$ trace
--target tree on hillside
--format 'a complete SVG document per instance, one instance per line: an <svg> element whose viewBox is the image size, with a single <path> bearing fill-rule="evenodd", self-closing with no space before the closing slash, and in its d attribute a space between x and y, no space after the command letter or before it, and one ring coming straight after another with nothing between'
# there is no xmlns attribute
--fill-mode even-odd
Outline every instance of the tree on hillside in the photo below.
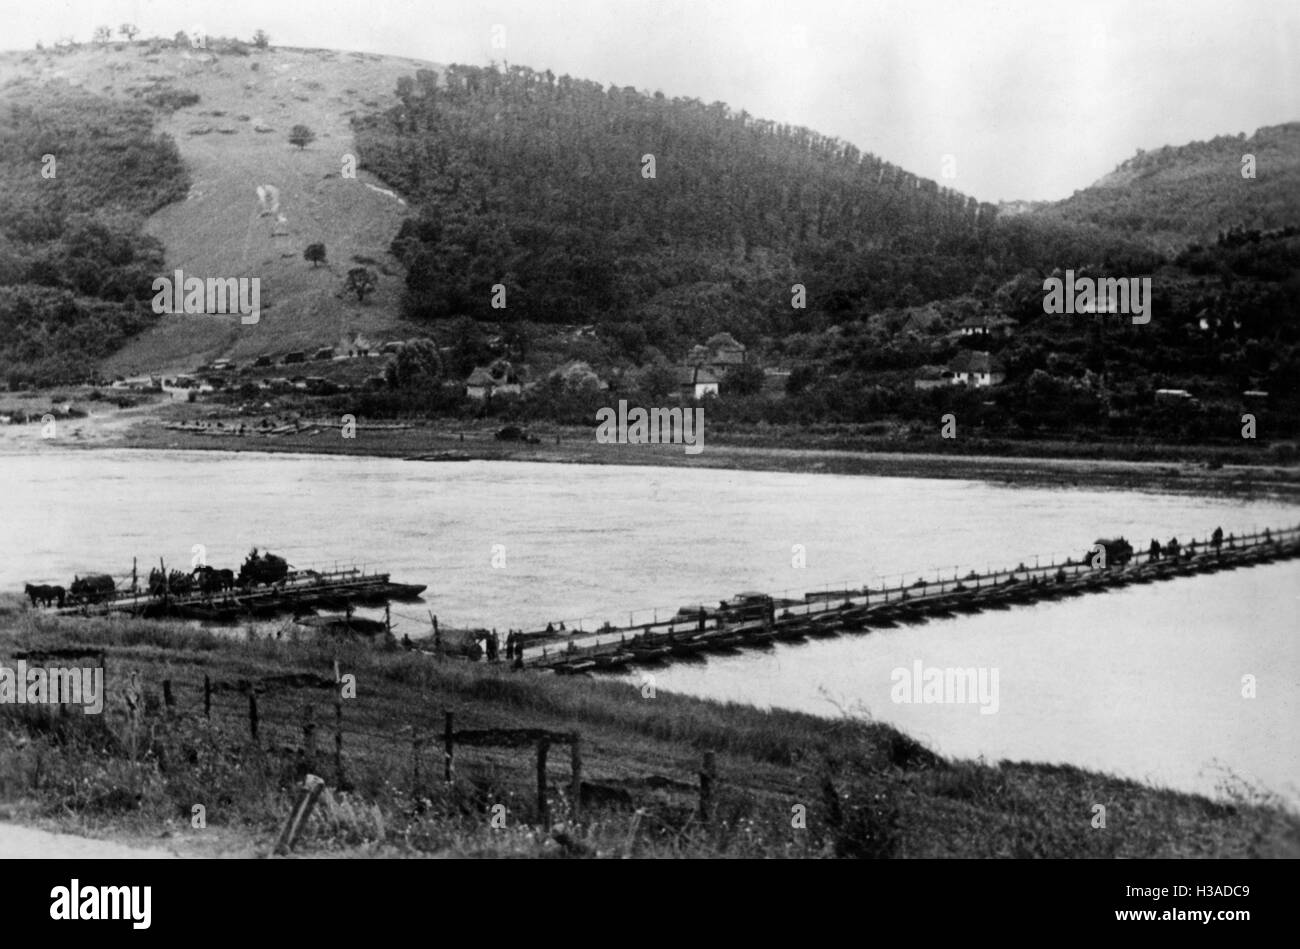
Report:
<svg viewBox="0 0 1300 949"><path fill-rule="evenodd" d="M308 127L302 124L298 124L292 127L289 137L289 142L297 146L301 150L308 144L315 140L316 136Z"/></svg>
<svg viewBox="0 0 1300 949"><path fill-rule="evenodd" d="M100 44L106 44L111 41L112 32L110 26L102 25L95 28L93 32L93 41Z"/></svg>
<svg viewBox="0 0 1300 949"><path fill-rule="evenodd" d="M386 369L386 378L390 385L398 389L414 385L431 386L439 382L442 377L442 362L438 347L431 338L418 338L407 341Z"/></svg>
<svg viewBox="0 0 1300 949"><path fill-rule="evenodd" d="M359 302L364 303L365 296L373 291L377 286L377 278L373 271L365 267L357 267L349 270L344 288L344 293L355 293Z"/></svg>
<svg viewBox="0 0 1300 949"><path fill-rule="evenodd" d="M118 29L118 33L126 38L128 42L133 41L135 36L139 33L139 29L136 25L129 23L123 23Z"/></svg>
<svg viewBox="0 0 1300 949"><path fill-rule="evenodd" d="M751 395L756 394L762 390L765 379L765 374L759 366L753 363L746 363L733 368L727 373L725 383L727 389L738 395Z"/></svg>
<svg viewBox="0 0 1300 949"><path fill-rule="evenodd" d="M326 246L322 243L314 243L307 246L304 252L304 258L312 263L314 267L318 266L320 262L326 261Z"/></svg>
<svg viewBox="0 0 1300 949"><path fill-rule="evenodd" d="M252 41L254 46L261 49L265 49L269 47L269 35L263 30L259 29L253 34Z"/></svg>
<svg viewBox="0 0 1300 949"><path fill-rule="evenodd" d="M677 381L676 374L671 365L665 361L656 361L644 368L639 375L639 387L647 395L654 399L662 399L673 393L677 387Z"/></svg>

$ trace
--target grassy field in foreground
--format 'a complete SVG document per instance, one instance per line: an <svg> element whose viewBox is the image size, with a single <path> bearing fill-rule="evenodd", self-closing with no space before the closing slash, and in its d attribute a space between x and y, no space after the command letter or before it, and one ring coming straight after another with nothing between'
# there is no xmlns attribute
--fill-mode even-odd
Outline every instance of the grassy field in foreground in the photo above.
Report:
<svg viewBox="0 0 1300 949"><path fill-rule="evenodd" d="M52 829L155 844L161 836L182 854L250 856L269 853L307 763L302 753L305 706L311 703L318 726L315 770L329 785L295 852L302 855L801 857L1267 857L1300 855L1300 818L1244 790L1223 803L1063 766L943 760L889 726L846 718L836 721L658 693L653 698L624 683L510 670L349 643L248 639L241 630L210 631L142 620L64 619L34 614L10 600L0 605L0 661L12 668L19 650L79 647L104 648L108 699L103 715L51 716L27 706L0 706L0 802L17 819ZM582 732L584 776L602 802L585 804L579 824L568 820L568 749L551 748L551 820L538 824L533 749L459 748L453 783L443 783L441 733L444 710L454 711L456 729L529 728ZM343 701L342 781L334 767L334 688L272 687L258 695L259 737L250 740L247 695L232 691L214 694L211 720L203 715L202 684L297 673L331 676L333 659L356 678L356 698ZM132 670L140 672L145 707L135 761L128 750L124 691ZM698 815L697 774L705 751L715 752L719 785L708 821ZM169 679L176 706L169 713L162 699L162 682ZM1106 828L1092 827L1095 804L1106 805ZM196 803L205 809L206 828L191 826Z"/></svg>

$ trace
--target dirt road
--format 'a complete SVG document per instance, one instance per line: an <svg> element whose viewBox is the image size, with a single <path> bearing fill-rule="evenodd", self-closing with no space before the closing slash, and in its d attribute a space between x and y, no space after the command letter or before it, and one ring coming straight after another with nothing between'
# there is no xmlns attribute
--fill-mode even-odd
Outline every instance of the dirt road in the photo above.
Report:
<svg viewBox="0 0 1300 949"><path fill-rule="evenodd" d="M50 858L95 859L117 858L170 859L179 856L169 850L158 848L141 849L110 841L105 841L52 832L0 822L0 859L31 858L43 859Z"/></svg>

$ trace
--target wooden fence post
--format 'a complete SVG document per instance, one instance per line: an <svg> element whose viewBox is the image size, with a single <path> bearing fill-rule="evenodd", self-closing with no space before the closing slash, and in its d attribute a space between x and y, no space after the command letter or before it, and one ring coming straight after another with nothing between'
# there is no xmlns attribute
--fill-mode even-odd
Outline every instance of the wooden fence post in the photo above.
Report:
<svg viewBox="0 0 1300 949"><path fill-rule="evenodd" d="M549 824L549 808L547 798L546 766L549 749L549 738L544 736L537 741L537 799L539 822L543 825Z"/></svg>
<svg viewBox="0 0 1300 949"><path fill-rule="evenodd" d="M412 762L413 772L412 791L413 795L417 793L420 786L420 753L422 745L422 741L419 732L418 725L414 725L412 731Z"/></svg>
<svg viewBox="0 0 1300 949"><path fill-rule="evenodd" d="M571 733L570 740L571 764L571 819L575 824L579 822L581 811L581 779L582 771L581 740L580 733L576 730Z"/></svg>
<svg viewBox="0 0 1300 949"><path fill-rule="evenodd" d="M129 684L125 694L128 716L129 740L131 759L136 761L138 746L138 732L141 714L143 710L143 693L139 683L139 670L131 670Z"/></svg>
<svg viewBox="0 0 1300 949"><path fill-rule="evenodd" d="M445 711L444 743L444 781L450 783L453 779L453 765L454 749L453 726L453 715L452 711Z"/></svg>
<svg viewBox="0 0 1300 949"><path fill-rule="evenodd" d="M708 823L712 809L716 769L716 762L715 753L711 751L705 751L703 758L702 769L699 774L699 815L702 821Z"/></svg>
<svg viewBox="0 0 1300 949"><path fill-rule="evenodd" d="M209 675L205 673L204 678L204 713L206 718L211 718L211 708L212 686Z"/></svg>
<svg viewBox="0 0 1300 949"><path fill-rule="evenodd" d="M259 721L256 695L254 686L250 684L248 692L249 706L249 719L250 737L254 742L258 742L258 727Z"/></svg>
<svg viewBox="0 0 1300 949"><path fill-rule="evenodd" d="M319 776L307 774L299 793L274 850L277 855L286 855L291 851L294 843L324 787L325 783Z"/></svg>
<svg viewBox="0 0 1300 949"><path fill-rule="evenodd" d="M335 698L335 750L334 754L336 775L336 783L342 788L344 781L344 777L342 757L343 735L343 704L341 694Z"/></svg>
<svg viewBox="0 0 1300 949"><path fill-rule="evenodd" d="M314 771L316 750L316 726L314 720L314 711L311 704L307 703L305 707L303 729L304 756L306 767L309 773Z"/></svg>

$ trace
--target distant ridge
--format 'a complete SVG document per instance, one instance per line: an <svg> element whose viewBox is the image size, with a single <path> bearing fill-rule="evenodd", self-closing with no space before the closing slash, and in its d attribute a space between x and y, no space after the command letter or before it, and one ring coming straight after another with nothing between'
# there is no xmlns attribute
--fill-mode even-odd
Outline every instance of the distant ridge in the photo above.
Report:
<svg viewBox="0 0 1300 949"><path fill-rule="evenodd" d="M1035 210L1040 217L1110 228L1136 238L1161 251L1174 252L1189 243L1214 241L1219 233L1235 226L1265 230L1300 224L1300 121L1257 129L1249 138L1243 133L1148 151L1140 151L1091 186L1066 199ZM1254 156L1254 178L1242 177L1244 156Z"/></svg>

